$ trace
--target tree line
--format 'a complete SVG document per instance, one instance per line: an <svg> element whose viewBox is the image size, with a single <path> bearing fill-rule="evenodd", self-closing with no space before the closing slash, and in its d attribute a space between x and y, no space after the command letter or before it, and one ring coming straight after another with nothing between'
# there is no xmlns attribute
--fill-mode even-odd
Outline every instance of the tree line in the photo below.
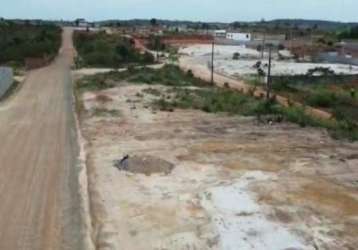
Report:
<svg viewBox="0 0 358 250"><path fill-rule="evenodd" d="M61 28L54 25L40 25L22 24L18 24L11 22L0 22L0 46L1 50L0 55L0 64L4 64L13 63L23 65L26 58L35 57L52 57L57 55L61 42Z"/></svg>

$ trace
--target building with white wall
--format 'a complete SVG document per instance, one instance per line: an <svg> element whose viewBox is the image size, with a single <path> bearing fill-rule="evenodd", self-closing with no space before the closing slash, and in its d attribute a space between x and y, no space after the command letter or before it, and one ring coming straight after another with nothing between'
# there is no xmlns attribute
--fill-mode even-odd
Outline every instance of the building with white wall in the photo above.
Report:
<svg viewBox="0 0 358 250"><path fill-rule="evenodd" d="M0 98L6 93L13 83L13 72L12 68L8 67L0 67Z"/></svg>
<svg viewBox="0 0 358 250"><path fill-rule="evenodd" d="M252 38L250 33L231 32L227 32L229 33L226 33L226 39L234 40L237 41L241 41L246 42L251 41L251 37Z"/></svg>
<svg viewBox="0 0 358 250"><path fill-rule="evenodd" d="M75 24L77 27L86 28L90 26L90 25L85 19L81 18L75 20Z"/></svg>
<svg viewBox="0 0 358 250"><path fill-rule="evenodd" d="M217 38L226 38L226 30L215 30L214 32L214 36Z"/></svg>

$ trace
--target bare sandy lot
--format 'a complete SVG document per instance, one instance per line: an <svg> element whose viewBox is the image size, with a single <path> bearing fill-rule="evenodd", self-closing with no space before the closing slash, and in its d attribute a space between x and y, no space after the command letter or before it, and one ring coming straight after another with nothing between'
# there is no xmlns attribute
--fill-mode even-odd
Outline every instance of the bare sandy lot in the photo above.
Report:
<svg viewBox="0 0 358 250"><path fill-rule="evenodd" d="M261 60L261 53L253 49L242 47L244 46L233 46L215 45L215 68L217 73L235 77L245 75L257 74L257 70L253 67L259 59L262 61L263 65L268 64L268 57L267 53L263 54L265 59ZM311 63L298 63L292 60L278 60L277 52L273 54L274 59L272 66L272 75L293 75L306 74L308 70L318 67L322 67L329 68L337 74L358 74L358 67L341 64ZM180 53L187 55L196 60L198 64L203 64L207 65L211 60L211 53L212 49L211 45L196 45L180 49ZM234 52L240 54L239 60L232 60ZM287 51L281 51L280 54L286 54Z"/></svg>
<svg viewBox="0 0 358 250"><path fill-rule="evenodd" d="M124 84L120 87L98 92L88 92L83 95L82 130L86 140L87 162L92 215L94 228L93 235L98 249L161 249L274 249L356 249L358 245L358 168L358 145L332 140L324 131L310 128L303 129L291 124L276 124L272 126L257 123L254 118L232 117L222 114L208 114L200 111L184 110L165 112L154 110L150 107L151 101L158 97L145 91L149 86ZM166 88L161 85L154 88L166 94ZM129 159L119 163L126 155Z"/></svg>

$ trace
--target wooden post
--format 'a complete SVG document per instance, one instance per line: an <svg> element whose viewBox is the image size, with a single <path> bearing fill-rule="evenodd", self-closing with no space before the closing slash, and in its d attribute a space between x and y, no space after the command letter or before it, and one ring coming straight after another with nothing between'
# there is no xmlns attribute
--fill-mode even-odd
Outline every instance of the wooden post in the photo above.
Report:
<svg viewBox="0 0 358 250"><path fill-rule="evenodd" d="M272 88L271 83L272 85L271 78L271 72L272 56L272 45L269 45L269 59L268 70L267 81L266 92L266 96L267 102L270 98L271 92L271 86Z"/></svg>
<svg viewBox="0 0 358 250"><path fill-rule="evenodd" d="M211 66L211 84L214 85L214 49L215 43L213 40L212 45L212 51Z"/></svg>
<svg viewBox="0 0 358 250"><path fill-rule="evenodd" d="M261 60L265 59L264 58L265 45L266 41L266 32L264 32L263 40L262 41L261 56Z"/></svg>

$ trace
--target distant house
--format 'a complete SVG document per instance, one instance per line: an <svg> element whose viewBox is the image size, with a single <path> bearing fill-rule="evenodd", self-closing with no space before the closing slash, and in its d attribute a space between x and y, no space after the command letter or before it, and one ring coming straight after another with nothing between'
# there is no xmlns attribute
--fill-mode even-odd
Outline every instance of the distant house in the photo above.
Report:
<svg viewBox="0 0 358 250"><path fill-rule="evenodd" d="M246 42L251 41L251 34L249 33L232 32L231 32L227 32L229 33L226 33L226 39L230 39L230 40Z"/></svg>
<svg viewBox="0 0 358 250"><path fill-rule="evenodd" d="M90 25L85 19L81 18L80 19L76 19L75 21L75 25L78 27L81 27L86 28L90 26Z"/></svg>
<svg viewBox="0 0 358 250"><path fill-rule="evenodd" d="M171 26L167 27L167 30L173 32L186 32L188 29L186 25L179 25L175 26Z"/></svg>
<svg viewBox="0 0 358 250"><path fill-rule="evenodd" d="M226 30L215 30L213 35L214 35L215 38L226 38Z"/></svg>

